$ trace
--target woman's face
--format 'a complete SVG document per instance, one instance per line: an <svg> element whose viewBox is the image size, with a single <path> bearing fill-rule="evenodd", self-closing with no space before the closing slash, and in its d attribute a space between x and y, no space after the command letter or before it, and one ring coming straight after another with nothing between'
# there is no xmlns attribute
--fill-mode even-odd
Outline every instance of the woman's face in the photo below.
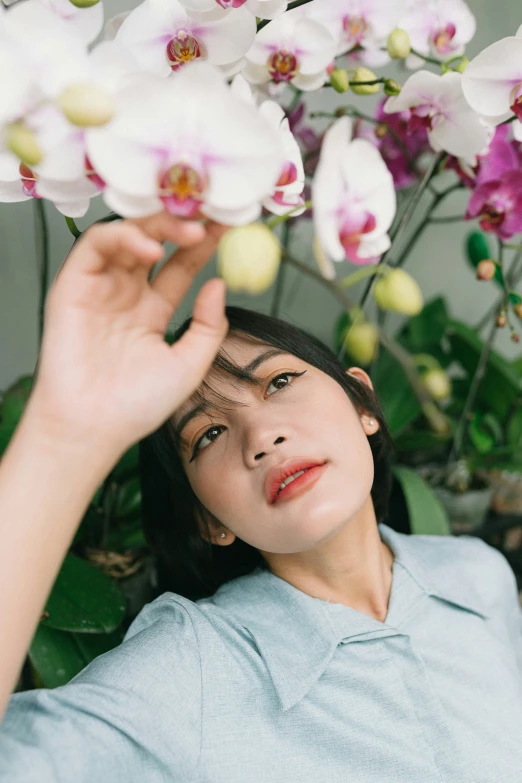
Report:
<svg viewBox="0 0 522 783"><path fill-rule="evenodd" d="M240 404L229 405L226 413L201 413L187 423L181 434L188 445L182 447L182 459L188 479L195 493L209 513L211 539L214 543L231 544L236 536L262 552L293 553L306 551L335 536L343 527L368 501L374 477L373 457L367 437L378 429L378 423L363 411L360 416L343 389L330 376L292 354L282 353L261 363L254 374L264 380L260 387L245 384L231 376L206 376L212 388ZM326 464L317 480L295 496L283 502L270 503L265 496L265 480L269 470L295 458L308 458ZM221 349L235 363L244 366L271 348L233 335L226 338ZM175 425L195 404L188 399L173 417ZM351 368L348 372L371 386L371 382L363 369ZM218 536L224 529L228 532L224 540ZM297 378L284 373L304 373Z"/></svg>

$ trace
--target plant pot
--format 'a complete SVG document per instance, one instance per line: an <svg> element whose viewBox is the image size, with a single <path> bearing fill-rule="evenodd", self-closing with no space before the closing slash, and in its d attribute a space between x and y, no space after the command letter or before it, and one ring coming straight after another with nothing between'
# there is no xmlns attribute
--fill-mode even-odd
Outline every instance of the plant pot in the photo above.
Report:
<svg viewBox="0 0 522 783"><path fill-rule="evenodd" d="M493 493L493 487L487 487L480 489L471 489L462 493L457 493L445 487L432 487L447 511L452 532L460 534L470 532L480 527L484 522L490 506Z"/></svg>
<svg viewBox="0 0 522 783"><path fill-rule="evenodd" d="M431 463L418 467L418 472L428 483L443 505L447 512L452 533L457 534L468 533L480 527L484 522L490 506L494 490L487 476L479 473L475 474L469 488L462 492L455 491L445 485L446 473L445 467L435 463Z"/></svg>
<svg viewBox="0 0 522 783"><path fill-rule="evenodd" d="M522 473L508 470L491 469L485 473L493 488L493 493L491 501L491 507L496 513L505 514L522 515Z"/></svg>

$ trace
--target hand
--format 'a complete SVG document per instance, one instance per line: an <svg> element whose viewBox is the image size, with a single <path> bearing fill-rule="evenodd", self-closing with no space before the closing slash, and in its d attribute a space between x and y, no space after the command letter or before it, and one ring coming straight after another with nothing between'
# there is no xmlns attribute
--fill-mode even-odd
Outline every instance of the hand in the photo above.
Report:
<svg viewBox="0 0 522 783"><path fill-rule="evenodd" d="M86 439L98 448L121 454L134 443L159 427L196 389L206 374L227 332L228 322L225 316L225 284L216 277L203 285L195 301L190 329L171 347L163 338L172 317L195 277L215 252L220 237L230 228L212 221L203 226L162 212L146 218L90 227L74 247L50 290L46 301L43 338L38 371L28 407L53 436ZM162 241L176 242L180 247L167 261L152 281L148 281L150 269L163 255Z"/></svg>

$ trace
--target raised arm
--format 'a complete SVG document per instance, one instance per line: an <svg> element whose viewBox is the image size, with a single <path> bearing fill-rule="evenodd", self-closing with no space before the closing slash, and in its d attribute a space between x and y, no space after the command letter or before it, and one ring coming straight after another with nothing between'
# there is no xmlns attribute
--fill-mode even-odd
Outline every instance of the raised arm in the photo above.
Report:
<svg viewBox="0 0 522 783"><path fill-rule="evenodd" d="M204 226L161 213L145 219L91 227L75 246L50 291L46 303L44 334L36 382L22 418L0 464L0 713L2 717L53 584L79 524L97 487L128 447L156 429L200 384L227 332L224 283L216 278L204 284L195 302L191 327L179 342L170 347L163 336L174 313L196 275L214 253L220 236L229 228L212 222ZM172 241L180 246L151 282L147 281L151 266L163 256L163 241Z"/></svg>

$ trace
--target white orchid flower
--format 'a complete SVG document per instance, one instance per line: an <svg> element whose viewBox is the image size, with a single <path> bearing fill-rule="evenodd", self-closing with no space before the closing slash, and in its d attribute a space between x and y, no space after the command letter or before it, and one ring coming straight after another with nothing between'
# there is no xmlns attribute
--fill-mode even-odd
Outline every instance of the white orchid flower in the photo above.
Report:
<svg viewBox="0 0 522 783"><path fill-rule="evenodd" d="M352 139L353 126L350 118L342 117L329 128L324 137L319 160L312 185L313 216L316 239L316 253L322 260L321 267L324 276L331 276L330 259L336 262L347 260L355 264L374 264L390 246L388 232L396 211L396 197L392 176L378 150L371 142L360 138Z"/></svg>
<svg viewBox="0 0 522 783"><path fill-rule="evenodd" d="M263 19L273 19L285 12L288 5L288 0L180 0L183 6L195 17L202 14L202 18L220 18L230 9L237 9L243 7L256 17Z"/></svg>
<svg viewBox="0 0 522 783"><path fill-rule="evenodd" d="M476 20L466 3L462 0L423 0L412 5L396 26L406 30L409 34L413 48L423 55L433 57L442 61L463 54L466 46L474 36L476 29ZM423 59L411 54L406 60L408 67L420 67L423 63Z"/></svg>
<svg viewBox="0 0 522 783"><path fill-rule="evenodd" d="M127 217L145 216L163 208L175 215L193 217L199 213L234 226L250 222L259 216L263 199L270 195L280 174L284 158L279 135L254 107L248 105L232 92L221 73L208 63L191 63L167 80L147 73L130 81L118 96L118 111L112 122L101 128L92 128L87 131L87 154L96 171L107 183L103 197L110 208Z"/></svg>
<svg viewBox="0 0 522 783"><path fill-rule="evenodd" d="M513 124L513 132L516 139L522 142L522 25L514 36L507 37L496 42L485 49L470 62L463 74L462 86L465 97L470 106L481 115L486 123L494 127L514 115L518 118Z"/></svg>
<svg viewBox="0 0 522 783"><path fill-rule="evenodd" d="M255 18L243 8L216 19L212 18L205 20L191 16L179 0L145 0L123 20L114 38L128 49L136 58L143 70L165 76L180 69L187 63L197 59L202 59L219 66L227 66L241 60L253 43L256 32Z"/></svg>
<svg viewBox="0 0 522 783"><path fill-rule="evenodd" d="M337 42L336 57L343 54L358 46L362 47L362 60L368 64L381 65L391 60L386 53L379 50L386 46L387 37L396 26L404 8L404 0L316 0L312 3L302 7L302 13L326 26Z"/></svg>
<svg viewBox="0 0 522 783"><path fill-rule="evenodd" d="M28 200L32 198L45 198L53 202L57 209L66 216L76 218L82 217L87 211L91 198L102 191L86 175L75 181L65 182L41 178L30 168L7 153L0 154L0 202L18 202Z"/></svg>
<svg viewBox="0 0 522 783"><path fill-rule="evenodd" d="M305 184L304 168L300 148L290 129L288 120L282 107L277 103L271 100L263 100L257 109L277 131L280 137L284 160L280 173L272 194L263 200L262 205L269 211L277 215L282 215L292 210L295 218L306 210L302 194ZM257 106L256 98L250 85L242 75L238 74L234 79L231 85L231 91L252 106Z"/></svg>
<svg viewBox="0 0 522 783"><path fill-rule="evenodd" d="M462 90L462 74L455 72L447 72L441 76L422 70L409 77L398 96L388 98L383 108L386 113L395 113L409 110L411 113L409 123L411 130L421 126L426 128L430 145L434 151L445 151L458 158L462 158L471 165L475 165L477 155L485 150L491 138L491 133L467 101Z"/></svg>
<svg viewBox="0 0 522 783"><path fill-rule="evenodd" d="M79 36L86 44L91 44L97 37L103 28L104 14L103 4L100 0L94 5L87 8L78 8L69 0L39 0L42 4L56 14L72 27Z"/></svg>
<svg viewBox="0 0 522 783"><path fill-rule="evenodd" d="M256 34L254 43L246 54L247 64L242 73L252 84L262 84L273 80L277 85L289 82L301 90L315 90L323 85L328 76L326 68L334 59L337 43L325 26L314 20L306 18L301 12L301 7L287 12L270 22Z"/></svg>

